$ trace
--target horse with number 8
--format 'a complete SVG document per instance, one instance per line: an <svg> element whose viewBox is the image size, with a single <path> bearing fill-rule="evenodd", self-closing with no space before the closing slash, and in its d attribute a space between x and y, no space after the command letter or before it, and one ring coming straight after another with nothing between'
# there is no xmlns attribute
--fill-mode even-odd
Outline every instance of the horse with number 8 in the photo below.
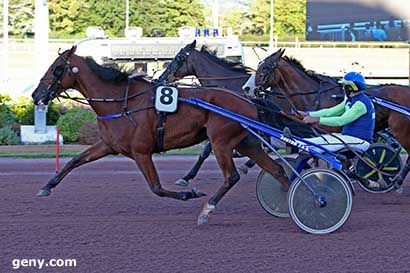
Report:
<svg viewBox="0 0 410 273"><path fill-rule="evenodd" d="M84 58L75 54L76 46L60 54L47 71L32 95L35 105L47 104L53 99L59 96L68 89L76 89L83 95L97 115L100 140L67 163L39 192L39 196L47 196L62 180L74 168L109 155L121 154L135 161L149 185L152 192L161 197L166 197L182 200L197 198L206 195L195 190L177 192L164 189L161 184L151 156L158 151L158 117L153 100L154 93L158 86L140 77L130 78L128 74L115 69L100 66L91 59ZM223 184L218 190L205 204L198 218L198 224L206 223L211 213L222 198L236 183L240 179L232 158L234 149L255 160L260 167L279 179L285 191L290 186L281 166L274 162L263 150L259 141L254 138L238 123L212 112L182 103L177 103L174 99L172 89L162 89L164 103L171 102L179 108L172 114L168 114L164 127L163 151L192 146L208 138L211 142L218 163L222 171L224 179ZM257 119L257 109L251 102L228 91L214 88L178 88L179 97L200 99L253 119Z"/></svg>

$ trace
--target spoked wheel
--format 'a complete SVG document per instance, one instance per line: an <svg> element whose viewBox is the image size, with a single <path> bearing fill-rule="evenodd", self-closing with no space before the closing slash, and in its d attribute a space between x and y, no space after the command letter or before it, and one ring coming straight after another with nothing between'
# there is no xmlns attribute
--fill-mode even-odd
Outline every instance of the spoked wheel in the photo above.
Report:
<svg viewBox="0 0 410 273"><path fill-rule="evenodd" d="M335 171L327 169L316 168L308 171L301 176L307 184L298 179L292 183L289 191L288 198L289 212L295 224L308 233L319 234L325 234L333 232L342 226L348 218L350 214L352 206L352 192L345 177L341 174Z"/></svg>
<svg viewBox="0 0 410 273"><path fill-rule="evenodd" d="M382 193L391 191L394 187L394 177L399 174L402 168L402 162L400 156L393 148L385 144L377 143L371 145L367 151L361 156L366 162L360 159L357 160L355 166L355 173L358 178L359 185L366 191L374 193ZM376 171L379 170L384 173Z"/></svg>
<svg viewBox="0 0 410 273"><path fill-rule="evenodd" d="M288 208L287 195L288 192L284 190L281 183L274 177L270 174L262 170L257 178L256 189L257 198L259 203L266 212L276 217L289 217L289 212ZM288 166L279 159L275 159L274 161L282 166L284 169L289 179L293 173ZM286 158L289 163L294 167L296 163L296 158Z"/></svg>

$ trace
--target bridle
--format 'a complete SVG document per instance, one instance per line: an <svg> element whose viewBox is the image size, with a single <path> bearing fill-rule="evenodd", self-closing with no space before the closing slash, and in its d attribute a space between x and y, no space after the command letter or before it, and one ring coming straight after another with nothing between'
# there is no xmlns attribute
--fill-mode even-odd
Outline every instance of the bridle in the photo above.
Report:
<svg viewBox="0 0 410 273"><path fill-rule="evenodd" d="M265 88L264 87L267 83L268 80L271 75L272 72L276 69L278 65L277 61L265 63L267 61L264 61L260 62L258 66L264 65L263 66L260 72L258 73L262 79L262 84L255 87L254 91L256 96L258 96L262 97L267 93Z"/></svg>
<svg viewBox="0 0 410 273"><path fill-rule="evenodd" d="M186 51L185 52L181 51L175 56L173 60L169 66L169 68L168 72L162 74L157 81L160 82L168 82L168 81L176 78L175 75L175 74L179 68L180 69L184 63L186 63L187 60L190 54L190 52Z"/></svg>
<svg viewBox="0 0 410 273"><path fill-rule="evenodd" d="M59 96L58 95L57 91L61 86L62 80L64 76L67 71L71 71L70 65L70 61L72 54L70 51L68 58L65 58L63 54L63 53L58 52L59 56L57 60L62 60L64 64L59 64L59 62L57 62L53 65L52 70L53 77L51 83L49 84L44 81L47 81L51 79L49 78L45 78L43 77L40 81L39 85L42 86L46 86L44 98L45 101L43 103L47 104L48 102Z"/></svg>

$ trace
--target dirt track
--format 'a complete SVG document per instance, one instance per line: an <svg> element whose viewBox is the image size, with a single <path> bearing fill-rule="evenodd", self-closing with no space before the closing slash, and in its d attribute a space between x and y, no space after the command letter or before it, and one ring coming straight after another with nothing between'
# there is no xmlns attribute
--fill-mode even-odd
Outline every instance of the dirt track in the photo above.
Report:
<svg viewBox="0 0 410 273"><path fill-rule="evenodd" d="M365 193L358 188L354 198L352 214L345 225L335 233L320 236L307 234L298 229L290 219L279 219L271 217L260 208L255 197L255 181L258 170L252 170L222 201L206 226L196 227L196 219L206 199L198 199L184 202L161 198L153 195L133 162L122 158L108 158L79 168L69 175L49 197L41 198L35 196L36 191L48 181L54 170L54 159L0 159L0 273L13 272L114 272L118 273L133 272L346 272L410 272L410 257L408 253L410 242L410 185L408 180L403 194L391 193L378 195ZM194 157L160 157L155 159L165 188L176 189L172 182L183 175L191 165ZM44 268L40 270L33 268L12 269L12 259L77 259L76 268ZM197 188L211 195L221 184L221 175L214 159L209 159L195 183Z"/></svg>

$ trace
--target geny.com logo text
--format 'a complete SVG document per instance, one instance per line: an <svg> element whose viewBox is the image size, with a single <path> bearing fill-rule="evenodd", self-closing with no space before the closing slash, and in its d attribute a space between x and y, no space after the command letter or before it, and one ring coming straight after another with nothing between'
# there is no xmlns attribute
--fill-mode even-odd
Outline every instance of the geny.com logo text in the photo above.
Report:
<svg viewBox="0 0 410 273"><path fill-rule="evenodd" d="M48 259L50 260L42 259L13 259L12 262L12 268L15 269L30 267L41 269L45 267L76 267L77 264L76 259Z"/></svg>

